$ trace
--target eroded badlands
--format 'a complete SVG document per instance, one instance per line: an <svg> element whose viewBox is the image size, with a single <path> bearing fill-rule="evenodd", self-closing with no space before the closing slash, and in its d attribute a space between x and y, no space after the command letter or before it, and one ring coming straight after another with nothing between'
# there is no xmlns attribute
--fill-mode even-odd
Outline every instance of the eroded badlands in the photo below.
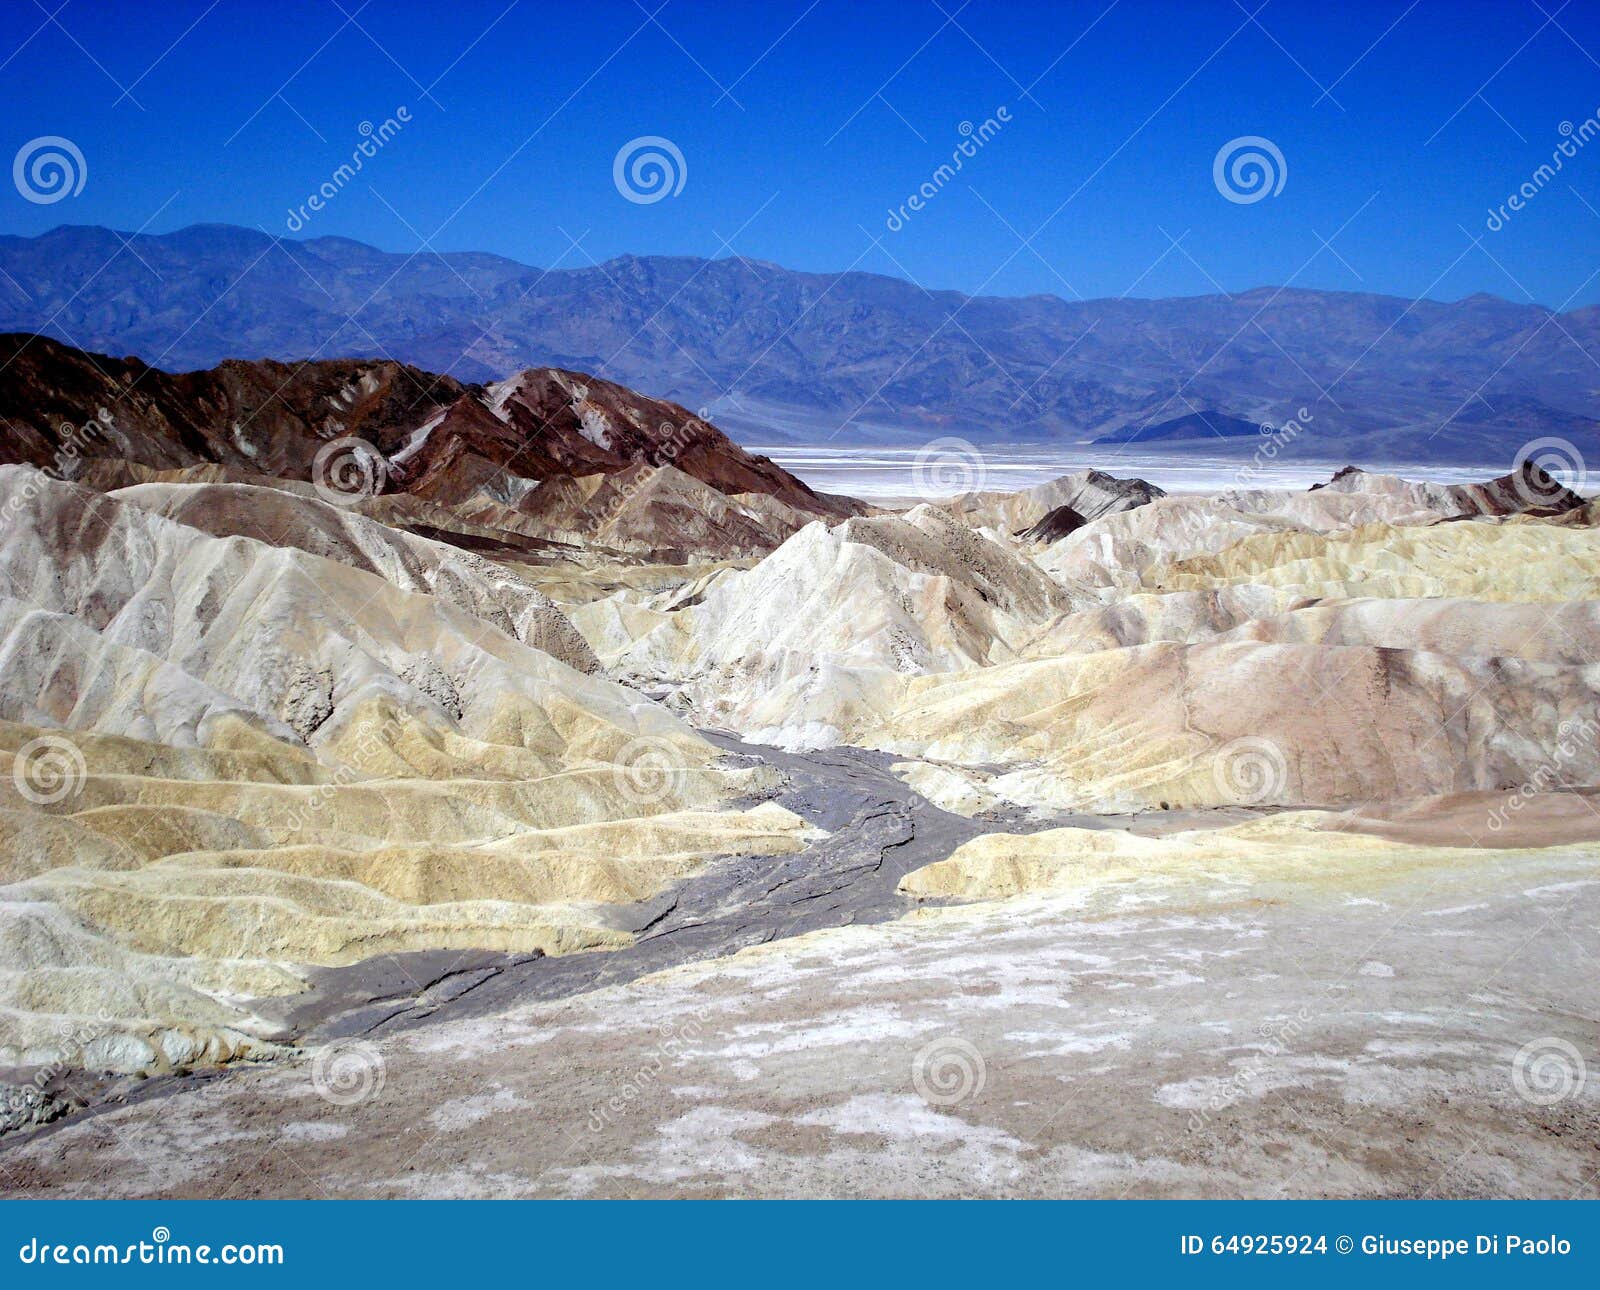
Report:
<svg viewBox="0 0 1600 1290"><path fill-rule="evenodd" d="M1453 488L1346 470L1314 490L1177 495L1092 472L1014 495L974 494L888 511L818 494L671 407L553 370L404 401L394 371L334 371L271 439L359 434L387 482L349 498L249 438L196 438L176 387L84 460L52 465L49 417L0 470L0 1112L0 1184L14 1194L1503 1194L1594 1195L1600 1167L1600 1081L1560 1077L1600 1058L1591 1001L1600 870L1600 514L1536 469ZM231 372L208 395L253 416L251 374ZM535 469L517 455L538 419L562 428ZM64 351L38 378L92 383Z"/></svg>

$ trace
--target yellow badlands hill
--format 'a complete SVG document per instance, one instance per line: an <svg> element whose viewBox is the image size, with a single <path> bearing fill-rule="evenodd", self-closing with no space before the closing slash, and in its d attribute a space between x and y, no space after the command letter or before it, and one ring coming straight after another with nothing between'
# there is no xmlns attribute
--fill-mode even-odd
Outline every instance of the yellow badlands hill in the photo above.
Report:
<svg viewBox="0 0 1600 1290"><path fill-rule="evenodd" d="M1455 597L1494 602L1519 601L1554 603L1600 599L1600 555L1591 530L1518 517L1504 521L1402 527L1374 523L1335 536L1296 532L1250 536L1214 555L1193 556L1146 573L1144 583L1151 590L1194 590L1241 585L1268 586L1297 597L1322 599L1380 595L1391 597Z"/></svg>
<svg viewBox="0 0 1600 1290"><path fill-rule="evenodd" d="M665 692L701 721L795 749L851 742L900 755L906 780L944 806L973 815L1005 802L1041 810L1129 811L1166 807L1335 805L1457 791L1510 789L1557 760L1571 783L1600 773L1594 739L1562 754L1563 732L1600 716L1600 555L1586 509L1558 517L1483 515L1483 490L1440 488L1353 474L1335 488L1306 493L1239 491L1218 498L1170 497L1103 515L1048 546L977 534L927 506L900 517L807 528L748 572L729 571L648 604L620 595L574 610L576 622L615 673ZM1037 572L1060 568L1065 550L1083 579L1038 589ZM1216 543L1215 552L1160 558Z"/></svg>
<svg viewBox="0 0 1600 1290"><path fill-rule="evenodd" d="M1039 894L1072 896L1095 912L1115 913L1156 897L1171 901L1177 892L1197 910L1280 900L1328 890L1367 895L1437 867L1443 870L1469 864L1512 863L1526 850L1471 851L1458 847L1423 845L1337 830L1342 818L1326 812L1302 811L1226 828L1190 830L1153 838L1115 830L1055 829L1027 835L987 834L962 845L949 858L907 874L899 888L917 898L992 900ZM1600 840L1566 845L1567 854L1590 863L1600 860Z"/></svg>
<svg viewBox="0 0 1600 1290"><path fill-rule="evenodd" d="M270 1031L248 1000L301 990L304 969L422 948L559 953L627 944L603 906L644 899L719 853L774 855L799 849L809 833L801 819L774 805L728 809L775 782L764 769L722 768L716 750L654 703L562 661L592 666L591 654L552 604L508 575L358 519L312 555L305 534L274 548L251 536L214 536L121 497L101 496L21 469L0 470L0 498L12 525L0 566L10 598L0 603L5 655L0 690L0 1065L66 1062L103 1070L150 1070L269 1049ZM329 527L319 504L288 498L287 519ZM195 514L184 498L163 498L160 510Z"/></svg>
<svg viewBox="0 0 1600 1290"><path fill-rule="evenodd" d="M1329 805L1520 785L1557 759L1566 783L1591 783L1600 775L1600 749L1591 738L1572 739L1570 756L1559 757L1564 732L1594 721L1600 697L1600 668L1357 647L1205 643L1146 646L1002 666L955 677L924 677L907 681L879 722L856 731L857 741L909 758L993 768L985 777L990 794L1030 807L1106 811L1225 805Z"/></svg>

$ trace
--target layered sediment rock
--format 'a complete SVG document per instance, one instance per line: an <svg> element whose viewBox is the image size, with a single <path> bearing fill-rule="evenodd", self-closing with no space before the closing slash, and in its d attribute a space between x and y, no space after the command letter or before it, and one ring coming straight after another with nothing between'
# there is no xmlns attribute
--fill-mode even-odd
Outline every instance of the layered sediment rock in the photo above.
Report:
<svg viewBox="0 0 1600 1290"><path fill-rule="evenodd" d="M756 739L800 748L842 742L910 676L972 670L1016 658L1037 631L1074 607L1074 595L1022 556L925 504L900 517L855 518L833 528L813 523L748 572L726 571L690 594L649 606L589 605L573 612L615 674L645 685L668 685L677 701L706 723L733 727Z"/></svg>
<svg viewBox="0 0 1600 1290"><path fill-rule="evenodd" d="M990 527L1013 534L1044 525L1038 537L1045 541L1044 533L1062 526L1065 514L1075 515L1085 521L1140 507L1167 495L1163 490L1142 480L1119 478L1094 469L1066 475L1029 489L1009 493L990 491L968 492L944 505L952 514L975 527ZM1063 513L1046 525L1047 517Z"/></svg>
<svg viewBox="0 0 1600 1290"><path fill-rule="evenodd" d="M1324 489L1159 498L1085 522L1058 543L980 535L927 506L899 518L810 527L748 572L725 572L676 602L585 605L576 618L608 665L639 683L657 685L700 718L788 748L858 743L900 755L907 781L950 808L973 814L1006 802L1041 810L1129 811L1173 807L1332 805L1470 790L1506 790L1558 762L1564 782L1587 783L1600 769L1593 738L1567 749L1566 731L1600 716L1599 565L1586 507L1549 507L1550 489L1531 496L1521 475L1474 487L1421 485L1347 471Z"/></svg>
<svg viewBox="0 0 1600 1290"><path fill-rule="evenodd" d="M602 907L647 898L715 854L780 854L803 845L804 822L776 806L731 807L773 782L761 769L722 769L717 751L657 706L591 672L596 660L564 616L539 592L477 558L275 490L153 485L105 495L19 467L0 468L0 505L8 530L0 567L0 1066L61 1061L117 1070L156 1070L266 1050L275 1032L244 1000L302 989L305 969L422 948L555 954L627 944Z"/></svg>
<svg viewBox="0 0 1600 1290"><path fill-rule="evenodd" d="M1221 862L1234 853L1301 863L1326 834L1344 863L1391 863L1368 844L1377 831L1417 829L1383 804L1451 799L1457 835L1482 814L1485 829L1506 794L1600 784L1600 570L1593 507L1526 472L1474 487L1440 487L1345 471L1320 489L1177 496L1089 471L1019 495L976 495L891 516L816 494L683 412L575 374L545 368L483 390L440 381L407 395L416 372L375 363L296 375L281 409L248 364L179 379L129 365L104 379L63 353L35 371L53 417L76 382L139 413L110 417L114 450L62 463L59 425L25 416L9 453L52 468L0 467L0 1066L54 1061L145 1072L269 1051L282 1035L261 1002L301 992L310 971L415 950L558 954L625 947L631 935L616 908L653 899L718 855L760 859L800 851L817 831L771 801L775 772L726 762L692 726L717 726L794 750L850 743L892 754L910 787L958 814L1352 807L1349 815L1161 845L1070 831L982 838L905 881L911 895L987 899ZM300 459L352 434L382 456L384 486L362 497L332 497Z"/></svg>

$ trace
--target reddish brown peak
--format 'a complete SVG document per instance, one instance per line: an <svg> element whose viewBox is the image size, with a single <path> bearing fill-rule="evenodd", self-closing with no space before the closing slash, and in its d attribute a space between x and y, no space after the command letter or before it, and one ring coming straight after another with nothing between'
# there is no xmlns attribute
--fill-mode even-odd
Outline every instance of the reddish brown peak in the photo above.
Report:
<svg viewBox="0 0 1600 1290"><path fill-rule="evenodd" d="M1052 543L1084 526L1089 521L1070 505L1063 504L1050 511L1036 523L1022 532L1019 536L1026 541Z"/></svg>
<svg viewBox="0 0 1600 1290"><path fill-rule="evenodd" d="M774 496L801 509L820 515L852 514L849 504L820 496L770 460L747 453L710 422L678 404L649 397L602 378L557 368L533 368L485 388L481 397L485 406L515 431L511 456L494 458L514 473L543 478L555 470L529 467L545 460L565 474L611 474L638 463L672 466L726 494L759 493Z"/></svg>
<svg viewBox="0 0 1600 1290"><path fill-rule="evenodd" d="M332 360L298 363L231 360L207 371L171 374L137 360L89 353L38 335L0 335L0 459L59 469L64 446L84 458L117 458L164 470L208 461L286 478L307 479L318 447L341 434L360 434L384 451L399 445L407 429L465 391L459 382L401 364L379 360Z"/></svg>
<svg viewBox="0 0 1600 1290"><path fill-rule="evenodd" d="M1458 491L1485 512L1491 514L1503 514L1521 511L1544 512L1557 514L1585 506L1584 498L1567 488L1535 461L1525 458L1511 473L1486 483L1458 486Z"/></svg>
<svg viewBox="0 0 1600 1290"><path fill-rule="evenodd" d="M1448 485L1412 485L1427 489L1440 498L1447 498L1459 508L1461 514L1502 515L1524 512L1560 514L1586 505L1582 497L1565 486L1532 458L1524 458L1507 474L1479 483ZM1324 483L1311 487L1350 492L1404 484L1397 477L1373 473L1355 466L1345 466Z"/></svg>
<svg viewBox="0 0 1600 1290"><path fill-rule="evenodd" d="M134 360L87 353L39 336L0 336L0 461L56 467L67 428L102 421L104 431L76 445L82 459L116 459L164 471L208 462L267 476L306 481L318 452L330 439L353 435L368 441L390 462L385 489L453 502L480 493L515 506L532 484L561 476L611 475L638 465L671 466L725 494L758 493L770 495L812 515L839 516L853 513L854 503L821 497L769 460L748 454L713 425L678 404L656 400L600 378L554 368L533 368L489 387L470 386L399 363L379 360L324 360L294 363L230 360L211 370L172 375Z"/></svg>

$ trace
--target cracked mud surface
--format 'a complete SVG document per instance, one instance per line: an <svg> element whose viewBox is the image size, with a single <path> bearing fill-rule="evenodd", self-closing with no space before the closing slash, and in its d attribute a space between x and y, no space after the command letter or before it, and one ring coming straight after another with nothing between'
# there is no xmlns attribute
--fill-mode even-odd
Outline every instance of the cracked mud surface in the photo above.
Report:
<svg viewBox="0 0 1600 1290"><path fill-rule="evenodd" d="M748 744L724 732L701 732L732 758L763 762L784 772L789 783L773 800L831 834L794 856L723 858L654 900L613 910L616 925L637 935L635 944L621 950L556 957L444 953L389 956L350 968L316 972L312 992L287 1000L284 1021L305 1042L341 1037L390 1033L431 1019L482 1016L534 999L553 999L629 981L661 970L828 928L879 923L902 916L922 904L896 892L904 875L947 856L959 845L986 832L1032 832L1067 822L1083 827L1131 827L1151 831L1234 822L1255 813L1244 809L1169 813L1124 819L1084 816L1039 821L1017 810L973 820L939 809L890 772L893 755L848 747L801 753Z"/></svg>
<svg viewBox="0 0 1600 1290"><path fill-rule="evenodd" d="M639 937L628 950L544 959L482 954L396 956L325 974L284 1021L306 1038L304 1056L198 1076L146 1081L91 1110L0 1141L0 1193L18 1196L1600 1196L1600 1084L1590 1077L1551 1102L1529 1095L1525 1051L1596 1054L1592 966L1600 957L1600 868L1591 849L1456 855L1449 863L1381 878L1357 871L1252 889L1212 871L992 904L917 909L894 890L900 877L981 833L1046 825L952 816L906 790L883 755L851 749L794 755L758 750L790 775L780 801L832 833L799 856L719 861L656 901L614 911ZM1073 825L1154 832L1231 822L1243 812L1172 813L1127 819L1073 818ZM327 1054L354 1065L354 1089L328 1089ZM718 737L731 756L754 751Z"/></svg>

